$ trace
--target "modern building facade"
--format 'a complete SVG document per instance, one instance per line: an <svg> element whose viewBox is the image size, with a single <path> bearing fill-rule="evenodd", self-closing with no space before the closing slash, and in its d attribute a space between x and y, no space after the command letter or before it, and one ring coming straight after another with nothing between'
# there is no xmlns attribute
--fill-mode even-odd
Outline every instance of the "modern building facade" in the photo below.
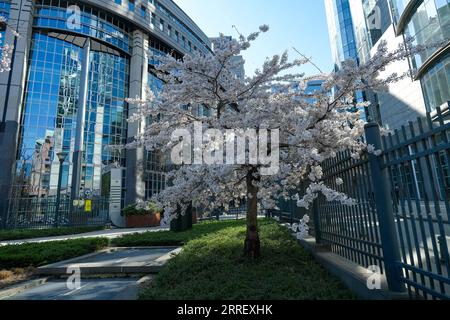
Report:
<svg viewBox="0 0 450 320"><path fill-rule="evenodd" d="M389 49L394 49L407 38L413 37L415 44L434 44L443 41L447 43L441 47L428 50L408 60L397 62L389 67L389 73L396 72L400 74L407 72L411 76L392 85L387 92L365 92L365 98L372 103L369 119L376 121L388 128L395 129L425 115L428 112L432 112L439 106L447 106L450 99L449 49L450 45L450 2L445 0L325 0L334 63L337 67L342 61L350 58L360 63L364 63L373 56L381 40L386 41Z"/></svg>
<svg viewBox="0 0 450 320"><path fill-rule="evenodd" d="M353 59L358 63L365 63L374 55L381 41L386 41L389 50L394 50L408 38L412 36L415 44L421 45L443 43L440 47L434 47L406 60L393 63L385 73L390 74L395 72L399 74L408 73L409 77L390 85L387 92L365 92L366 99L372 103L368 120L375 121L392 130L399 129L410 122L417 123L417 118L425 117L428 111L433 114L437 107L448 108L450 96L450 0L325 0L329 25L330 39L336 67L345 59ZM392 172L393 182L396 188L408 189L409 193L421 199L430 198L434 184L436 190L440 190L438 174L418 171L420 167L425 168L426 164L419 165L415 160L410 163L406 163L403 172ZM450 171L447 165L443 167L443 177L450 182ZM415 150L408 150L411 156ZM445 157L445 150L441 156Z"/></svg>
<svg viewBox="0 0 450 320"><path fill-rule="evenodd" d="M14 44L11 71L0 74L0 111L2 116L0 128L0 161L2 168L0 175L0 188L1 214L5 215L11 208L11 198L20 201L31 198L56 196L59 171L57 152L65 151L70 155L62 167L62 194L77 199L87 194L100 197L111 196L111 171L115 171L116 188L122 205L148 198L165 187L164 162L159 154L142 150L122 150L109 147L127 143L143 130L145 123L128 123L127 119L135 110L124 101L129 97L145 97L145 89L148 85L155 93L164 85L153 71L160 55L171 54L179 58L192 52L211 52L210 40L188 16L171 0L0 0L0 14L7 17L10 28L19 32L20 37L15 38L10 30L3 31L5 41Z"/></svg>
<svg viewBox="0 0 450 320"><path fill-rule="evenodd" d="M434 111L437 107L448 106L450 99L450 0L392 0L392 10L396 36L412 37L415 44L422 45L435 44L443 41L444 45L427 50L411 58L411 66L414 79L420 80L425 102L426 110L430 112Z"/></svg>
<svg viewBox="0 0 450 320"><path fill-rule="evenodd" d="M342 63L347 60L355 60L358 64L360 60L357 48L358 43L357 35L358 35L354 19L352 13L355 9L353 5L351 5L350 0L325 0L325 6L329 32L330 42L334 67L334 71L338 71L342 67ZM366 92L355 92L355 102L360 103L367 100ZM367 107L360 110L362 116L366 121L370 116L370 111Z"/></svg>

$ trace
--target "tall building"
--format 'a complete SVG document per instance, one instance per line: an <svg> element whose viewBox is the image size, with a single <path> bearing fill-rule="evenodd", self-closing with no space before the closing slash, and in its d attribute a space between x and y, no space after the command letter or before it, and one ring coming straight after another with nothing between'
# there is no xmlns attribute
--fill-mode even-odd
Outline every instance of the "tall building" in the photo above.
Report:
<svg viewBox="0 0 450 320"><path fill-rule="evenodd" d="M416 44L422 45L438 43L444 40L445 44L442 47L429 49L411 58L411 66L413 78L420 81L427 111L432 112L438 107L447 107L450 102L450 0L423 0L417 1L395 0L391 0L392 4L393 19L397 36L411 37L414 38Z"/></svg>
<svg viewBox="0 0 450 320"><path fill-rule="evenodd" d="M347 60L353 60L358 64L360 60L358 53L358 48L357 35L355 27L355 22L352 13L355 9L350 0L325 0L325 6L329 32L330 42L334 66L334 71L338 71L342 67L342 63ZM355 93L355 102L359 103L367 101L366 92L359 91ZM370 116L370 111L366 108L360 110L363 118L366 119Z"/></svg>
<svg viewBox="0 0 450 320"><path fill-rule="evenodd" d="M365 63L374 55L381 41L386 41L389 50L393 50L411 36L415 43L420 45L444 43L440 48L436 46L408 59L391 64L381 76L395 72L399 74L406 73L410 76L390 85L387 92L365 92L366 97L371 103L371 118L389 129L397 129L411 122L416 123L417 118L426 116L427 111L433 113L437 107L442 107L447 115L450 102L450 0L326 0L331 45L335 53L346 52L346 41L352 43L355 38L356 58L357 63ZM417 162L413 161L405 165L403 172L392 172L394 185L409 189L411 194L417 195L420 200L426 199L428 194L432 194L433 187L440 189L436 182L440 179L436 173L420 172ZM445 180L449 175L449 170L445 167L444 171ZM345 55L334 55L335 61ZM414 150L408 150L409 154L413 154ZM422 162L422 169L427 166ZM340 4L344 2L350 6ZM445 150L441 155L445 157ZM342 34L346 29L346 35Z"/></svg>
<svg viewBox="0 0 450 320"><path fill-rule="evenodd" d="M342 62L349 59L358 60L356 39L355 36L353 19L352 17L350 4L349 0L325 0L325 6L327 18L331 48L334 66L334 71L340 70Z"/></svg>
<svg viewBox="0 0 450 320"><path fill-rule="evenodd" d="M0 74L0 162L2 166L0 173L0 216L8 213L9 199L12 191L16 200L56 195L59 167L57 153L63 151L68 152L69 156L62 168L62 193L75 198L88 194L99 196L109 195L108 176L112 168L122 169L121 193L122 205L149 197L163 188L165 183L164 164L160 155L140 149L125 151L107 147L114 145L123 145L143 130L146 122L129 124L126 119L136 111L124 101L128 97L145 97L145 89L148 85L156 93L164 84L155 76L154 69L159 56L169 53L179 58L192 52L211 52L210 40L188 16L171 0L0 0L0 14L7 17L10 30L0 30L4 35L4 41L14 44L11 71ZM15 39L11 30L17 30L21 36Z"/></svg>
<svg viewBox="0 0 450 320"><path fill-rule="evenodd" d="M370 120L374 120L391 129L395 129L417 119L434 110L439 106L447 105L450 98L449 50L450 46L450 0L325 0L329 30L335 65L339 64L343 59L353 58L359 63L363 63L369 60L375 53L380 41L386 41L389 49L393 50L408 37L413 37L416 44L430 44L446 40L446 44L440 48L431 49L407 60L393 63L385 74L396 72L400 74L407 72L411 76L390 86L388 92L365 92L366 99L372 103L370 110ZM356 56L351 56L356 49Z"/></svg>

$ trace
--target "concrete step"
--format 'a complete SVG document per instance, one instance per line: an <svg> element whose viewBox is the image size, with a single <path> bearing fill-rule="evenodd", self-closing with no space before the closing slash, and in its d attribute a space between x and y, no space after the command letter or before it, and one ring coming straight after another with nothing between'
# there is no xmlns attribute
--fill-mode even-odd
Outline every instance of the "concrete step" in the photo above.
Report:
<svg viewBox="0 0 450 320"><path fill-rule="evenodd" d="M48 265L38 268L37 273L40 275L65 276L70 276L76 272L80 272L80 276L104 275L123 274L121 275L140 274L153 274L158 273L167 262L182 250L178 247L136 247L134 248L110 248L80 257Z"/></svg>

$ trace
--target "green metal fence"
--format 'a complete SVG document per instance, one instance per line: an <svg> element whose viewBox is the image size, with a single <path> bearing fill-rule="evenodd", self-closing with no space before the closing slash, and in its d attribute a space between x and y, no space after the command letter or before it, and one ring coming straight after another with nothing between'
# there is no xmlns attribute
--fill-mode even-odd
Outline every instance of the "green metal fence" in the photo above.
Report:
<svg viewBox="0 0 450 320"><path fill-rule="evenodd" d="M59 227L94 226L103 226L110 223L109 212L109 201L105 198L98 198L90 200L71 201L69 197L64 197L60 199L60 203L57 211L57 204L56 197L11 199L9 202L9 208L8 213L4 216L0 222L0 228L7 229L41 229Z"/></svg>
<svg viewBox="0 0 450 320"><path fill-rule="evenodd" d="M450 122L445 120L439 108L434 118L430 115L406 126L385 137L381 136L378 125L370 124L366 126L366 136L367 142L383 152L381 156L366 153L356 160L352 158L350 152L342 152L338 156L323 163L324 181L327 185L347 194L357 200L357 205L348 207L334 202L327 202L322 195L316 201L310 213L312 217L316 242L327 247L332 251L364 267L378 266L386 277L390 289L398 292L407 291L411 298L430 299L450 299L450 261L449 257L450 237L450 142ZM284 221L296 222L298 214L293 208L294 203L288 203L286 208L281 208L281 216ZM345 183L339 186L336 182L337 178L341 178Z"/></svg>

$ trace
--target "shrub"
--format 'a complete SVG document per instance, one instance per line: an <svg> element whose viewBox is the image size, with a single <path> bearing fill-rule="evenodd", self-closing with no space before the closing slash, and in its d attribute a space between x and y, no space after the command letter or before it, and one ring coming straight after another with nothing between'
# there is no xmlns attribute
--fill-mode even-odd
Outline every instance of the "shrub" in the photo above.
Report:
<svg viewBox="0 0 450 320"><path fill-rule="evenodd" d="M64 227L60 228L38 229L10 230L0 230L0 241L17 240L46 237L58 236L84 233L106 229L104 226L87 226L85 227Z"/></svg>
<svg viewBox="0 0 450 320"><path fill-rule="evenodd" d="M160 213L163 211L157 205L153 203L149 203L145 208L138 208L137 204L130 205L126 207L122 210L122 215L125 216L148 215L147 214L155 215L154 214Z"/></svg>
<svg viewBox="0 0 450 320"><path fill-rule="evenodd" d="M73 258L97 251L108 246L109 240L105 238L90 238L88 239L78 239L63 241L56 241L40 243L29 243L17 245L9 245L0 247L0 269L22 268L31 267L38 267L56 262Z"/></svg>
<svg viewBox="0 0 450 320"><path fill-rule="evenodd" d="M170 261L165 267L155 278L151 285L140 292L140 299L177 300L279 300L354 299L355 295L338 280L321 267L294 239L288 230L271 221L261 220L259 225L262 245L262 258L255 261L243 257L242 245L246 230L245 222L224 228L191 240L185 245L182 252Z"/></svg>
<svg viewBox="0 0 450 320"><path fill-rule="evenodd" d="M6 270L0 270L0 280L5 280L11 278L13 276L13 272Z"/></svg>

